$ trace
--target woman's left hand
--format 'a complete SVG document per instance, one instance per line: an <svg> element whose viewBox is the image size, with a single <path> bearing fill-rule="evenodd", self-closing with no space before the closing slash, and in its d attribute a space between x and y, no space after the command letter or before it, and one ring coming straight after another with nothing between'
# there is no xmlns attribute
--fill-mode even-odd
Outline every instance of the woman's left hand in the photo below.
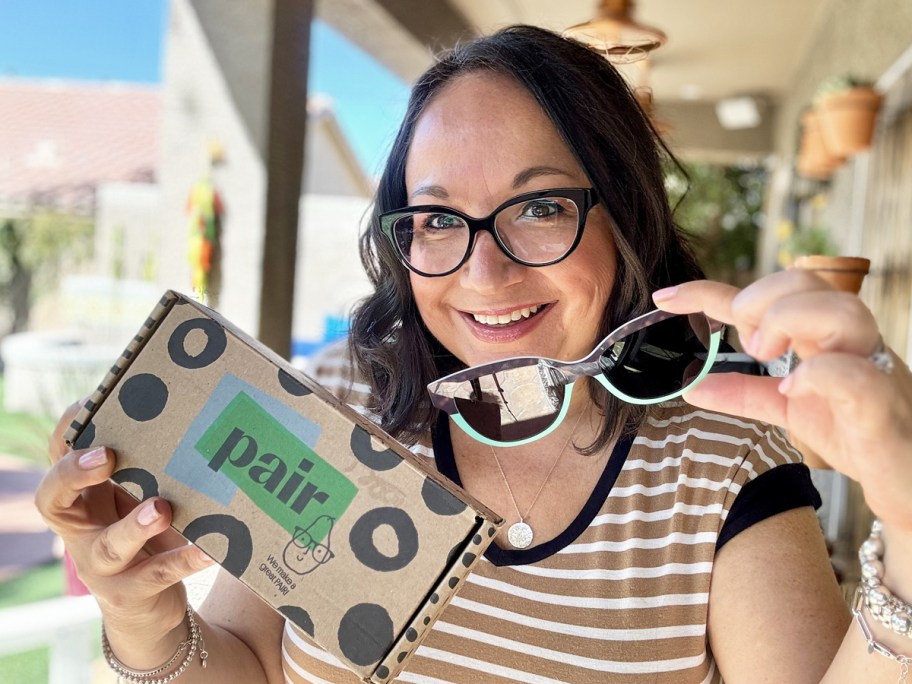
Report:
<svg viewBox="0 0 912 684"><path fill-rule="evenodd" d="M906 365L893 354L893 370L888 373L878 368L869 357L881 348L881 337L874 316L854 294L837 291L811 272L795 269L773 273L743 289L711 281L694 281L660 291L653 295L658 308L677 313L705 312L709 317L736 327L745 351L760 360L769 361L792 349L802 361L785 379L734 374L712 374L684 397L689 403L707 409L748 417L784 427L794 438L806 444L835 469L860 482L871 510L887 524L912 533L912 406L912 375Z"/></svg>

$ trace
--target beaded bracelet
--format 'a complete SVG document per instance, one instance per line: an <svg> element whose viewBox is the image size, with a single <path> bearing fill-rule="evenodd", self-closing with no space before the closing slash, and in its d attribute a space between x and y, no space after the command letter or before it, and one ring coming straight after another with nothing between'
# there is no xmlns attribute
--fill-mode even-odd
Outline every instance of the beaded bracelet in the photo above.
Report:
<svg viewBox="0 0 912 684"><path fill-rule="evenodd" d="M861 563L862 582L859 588L864 596L864 603L871 615L892 631L912 639L912 606L895 596L882 582L884 571L882 559L883 552L882 523L878 520L873 521L870 536L859 548L859 559Z"/></svg>
<svg viewBox="0 0 912 684"><path fill-rule="evenodd" d="M103 654L109 667L118 677L118 681L123 680L131 684L167 684L182 674L192 662L198 648L202 667L206 669L208 656L199 626L195 619L193 610L188 602L186 613L189 631L188 638L180 642L174 655L164 664L151 670L142 671L130 669L125 665L114 655L107 637L104 625L102 625L101 636ZM171 668L186 648L187 654L177 669L161 677L157 677Z"/></svg>
<svg viewBox="0 0 912 684"><path fill-rule="evenodd" d="M897 653L877 641L864 616L864 607L876 619L893 632L912 639L912 606L898 598L882 583L884 568L882 558L884 549L882 537L883 524L875 519L872 524L871 533L859 550L862 580L857 589L852 611L868 645L868 653L876 653L893 660L900 664L899 684L905 684L912 661L912 657Z"/></svg>

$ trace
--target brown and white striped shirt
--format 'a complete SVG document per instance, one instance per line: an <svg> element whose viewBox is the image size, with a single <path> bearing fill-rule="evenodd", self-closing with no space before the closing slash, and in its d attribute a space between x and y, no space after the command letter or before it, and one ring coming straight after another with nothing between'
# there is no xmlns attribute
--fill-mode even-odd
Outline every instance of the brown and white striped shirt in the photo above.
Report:
<svg viewBox="0 0 912 684"><path fill-rule="evenodd" d="M776 513L800 506L820 504L807 470L779 428L697 409L680 400L656 406L635 437L618 443L588 503L567 530L552 541L527 550L505 550L492 545L396 681L417 683L610 682L665 684L717 684L722 682L707 641L708 600L715 553L722 543L750 525ZM342 683L360 680L288 621L283 640L283 663L287 682ZM338 345L307 372L365 416L370 388L354 379L344 348ZM411 449L458 482L445 417L432 443L429 435Z"/></svg>

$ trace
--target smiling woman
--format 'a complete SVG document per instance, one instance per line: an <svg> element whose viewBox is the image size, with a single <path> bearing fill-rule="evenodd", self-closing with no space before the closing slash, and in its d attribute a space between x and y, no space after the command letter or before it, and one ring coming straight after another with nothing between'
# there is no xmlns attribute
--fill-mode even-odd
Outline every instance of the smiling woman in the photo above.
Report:
<svg viewBox="0 0 912 684"><path fill-rule="evenodd" d="M912 376L883 346L873 317L854 295L847 299L808 272L776 273L742 290L697 278L702 275L669 210L660 163L670 157L616 70L596 53L542 29L519 26L465 44L442 56L417 83L379 185L361 253L375 291L356 309L350 340L329 350L309 367L321 383L503 517L507 524L397 678L409 682L613 682L661 684L895 682L895 663L881 655L907 652L912 621L889 618L897 611L912 615L912 575L912 470L908 462L912 416ZM102 605L112 658L130 668L152 668L129 681L147 682L179 661L187 640L206 639L208 672L195 665L178 669L183 682L355 682L344 662L320 650L308 635L251 597L231 579L219 579L197 618L188 615L180 580L203 562L168 536L169 508L161 498L123 515L106 484L115 455L98 449L66 454L42 482L38 507L65 539L83 578ZM855 610L860 628L849 627L849 614L831 569L813 506L820 503L800 454L787 442L786 430L860 481L882 521L862 550L867 576ZM736 327L747 352L765 362L793 349L803 362L786 380L733 373L706 376L717 352L730 353L721 335L723 323ZM287 551L294 562L319 564L321 551L303 530ZM392 573L405 545L374 558L378 571ZM364 634L355 622L339 638ZM373 679L383 684L392 676L381 667ZM352 529L352 534L372 536L376 529ZM400 643L415 642L403 626Z"/></svg>

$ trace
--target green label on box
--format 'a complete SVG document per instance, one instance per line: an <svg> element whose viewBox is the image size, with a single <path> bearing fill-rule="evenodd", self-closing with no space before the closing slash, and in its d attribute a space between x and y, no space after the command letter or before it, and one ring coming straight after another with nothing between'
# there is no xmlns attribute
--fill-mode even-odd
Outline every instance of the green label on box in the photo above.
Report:
<svg viewBox="0 0 912 684"><path fill-rule="evenodd" d="M197 443L196 448L209 462L209 468L224 474L253 500L255 504L293 536L297 528L307 528L323 515L337 521L352 502L358 491L354 484L290 432L246 393L240 391L211 424ZM328 530L316 525L321 532L313 541L320 542Z"/></svg>

